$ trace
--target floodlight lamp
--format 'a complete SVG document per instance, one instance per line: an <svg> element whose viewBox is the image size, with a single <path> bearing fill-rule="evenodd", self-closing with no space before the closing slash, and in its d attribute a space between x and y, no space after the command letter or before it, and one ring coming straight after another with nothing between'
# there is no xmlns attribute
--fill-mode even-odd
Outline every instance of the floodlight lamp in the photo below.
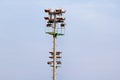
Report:
<svg viewBox="0 0 120 80"><path fill-rule="evenodd" d="M52 24L48 24L45 26L50 27L52 26Z"/></svg>
<svg viewBox="0 0 120 80"><path fill-rule="evenodd" d="M56 12L62 11L62 9L56 9Z"/></svg>
<svg viewBox="0 0 120 80"><path fill-rule="evenodd" d="M50 13L51 10L49 9L45 9L46 14L47 13Z"/></svg>
<svg viewBox="0 0 120 80"><path fill-rule="evenodd" d="M55 19L61 20L65 20L65 18L59 17L58 17Z"/></svg>
<svg viewBox="0 0 120 80"><path fill-rule="evenodd" d="M55 53L57 54L55 55L59 55L63 53L59 51Z"/></svg>
<svg viewBox="0 0 120 80"><path fill-rule="evenodd" d="M62 23L65 21L63 20L58 20L55 22Z"/></svg>
<svg viewBox="0 0 120 80"><path fill-rule="evenodd" d="M63 58L61 56L57 56L56 58Z"/></svg>
<svg viewBox="0 0 120 80"><path fill-rule="evenodd" d="M48 57L51 58L55 58L52 56Z"/></svg>
<svg viewBox="0 0 120 80"><path fill-rule="evenodd" d="M56 9L56 13L60 13L59 14L67 12L65 11L67 10L60 9Z"/></svg>
<svg viewBox="0 0 120 80"><path fill-rule="evenodd" d="M57 64L62 64L61 61L57 61Z"/></svg>
<svg viewBox="0 0 120 80"><path fill-rule="evenodd" d="M65 27L65 23L64 25L62 22L61 27Z"/></svg>
<svg viewBox="0 0 120 80"><path fill-rule="evenodd" d="M47 62L47 64L52 64L51 60L50 62Z"/></svg>
<svg viewBox="0 0 120 80"><path fill-rule="evenodd" d="M54 23L54 19L51 19L47 22L50 23Z"/></svg>
<svg viewBox="0 0 120 80"><path fill-rule="evenodd" d="M56 9L56 11L55 9L56 13L60 14L62 11L62 9Z"/></svg>
<svg viewBox="0 0 120 80"><path fill-rule="evenodd" d="M55 53L52 52L48 52L52 55Z"/></svg>
<svg viewBox="0 0 120 80"><path fill-rule="evenodd" d="M49 20L49 17L44 17L45 20Z"/></svg>

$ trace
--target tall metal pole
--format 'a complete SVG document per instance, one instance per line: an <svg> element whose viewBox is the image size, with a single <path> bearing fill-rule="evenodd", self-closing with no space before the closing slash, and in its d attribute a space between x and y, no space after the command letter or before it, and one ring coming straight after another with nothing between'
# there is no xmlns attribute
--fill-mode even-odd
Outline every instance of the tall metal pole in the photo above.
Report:
<svg viewBox="0 0 120 80"><path fill-rule="evenodd" d="M44 17L45 20L47 20L47 26L46 24L47 28L51 28L52 32L49 31L47 32L46 33L53 36L53 51L48 53L52 54L50 55L52 56L48 57L52 59L52 61L48 61L47 64L49 64L52 68L53 66L53 80L57 80L56 77L56 75L57 67L61 67L59 66L61 63L61 61L57 59L63 58L61 57L61 53L63 52L57 51L56 44L56 40L57 36L62 36L65 34L61 32L64 32L62 30L66 29L65 28L65 23L64 22L65 18L62 17L62 14L66 12L65 11L61 9L57 9L53 11L52 11L49 9L45 9L45 12L48 13L49 17ZM59 22L59 26L56 26L56 24L58 24Z"/></svg>
<svg viewBox="0 0 120 80"><path fill-rule="evenodd" d="M56 36L57 38L56 33L56 14L54 14L54 29L53 42L53 54L54 52L53 57L53 80L56 80Z"/></svg>

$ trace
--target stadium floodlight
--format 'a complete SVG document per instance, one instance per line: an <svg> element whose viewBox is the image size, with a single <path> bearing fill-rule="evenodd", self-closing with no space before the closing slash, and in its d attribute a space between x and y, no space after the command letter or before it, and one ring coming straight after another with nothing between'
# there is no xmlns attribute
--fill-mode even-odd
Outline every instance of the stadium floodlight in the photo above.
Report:
<svg viewBox="0 0 120 80"><path fill-rule="evenodd" d="M46 33L53 36L53 50L54 51L48 52L52 55L48 57L53 60L51 60L46 63L49 64L52 68L53 66L53 80L56 80L56 71L59 66L60 68L60 64L63 64L61 63L63 62L59 61L62 57L61 54L62 52L61 51L57 51L56 44L56 38L59 36L63 36L64 35L63 30L65 30L65 22L64 24L65 18L62 17L62 14L66 12L65 10L61 9L56 9L52 11L51 9L46 9L44 10L46 14L47 13L48 13L48 17L44 17L44 18L47 22L46 27L52 30L50 31L46 31Z"/></svg>

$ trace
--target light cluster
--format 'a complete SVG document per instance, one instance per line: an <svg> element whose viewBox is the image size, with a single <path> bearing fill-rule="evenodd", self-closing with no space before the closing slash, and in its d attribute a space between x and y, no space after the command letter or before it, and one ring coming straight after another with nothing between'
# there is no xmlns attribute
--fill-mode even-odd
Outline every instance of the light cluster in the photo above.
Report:
<svg viewBox="0 0 120 80"><path fill-rule="evenodd" d="M50 9L45 9L45 12L48 13L49 16L48 17L44 17L45 20L47 20L47 22L46 26L49 27L53 27L53 23L60 23L61 28L62 27L65 27L65 23L64 22L65 18L62 17L62 14L66 12L67 11L65 11L61 9L57 9L53 11Z"/></svg>
<svg viewBox="0 0 120 80"><path fill-rule="evenodd" d="M57 62L56 60L57 65L56 68L61 66L59 65L63 63L60 61L60 58L62 58L61 53L63 53L59 51L57 52L56 53L56 58ZM48 57L51 59L55 58L54 57L54 53L52 52L48 52L52 55ZM53 61L48 61L47 64L49 64L52 68L53 66Z"/></svg>

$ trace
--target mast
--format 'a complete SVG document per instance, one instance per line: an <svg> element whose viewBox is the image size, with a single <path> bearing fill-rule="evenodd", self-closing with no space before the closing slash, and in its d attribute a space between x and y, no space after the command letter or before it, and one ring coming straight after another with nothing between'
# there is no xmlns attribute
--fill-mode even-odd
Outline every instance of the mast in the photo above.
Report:
<svg viewBox="0 0 120 80"><path fill-rule="evenodd" d="M52 52L48 52L52 55L48 58L52 59L52 61L48 61L47 64L49 64L52 68L53 66L53 80L57 80L56 77L57 68L58 68L61 63L61 61L57 60L63 57L61 57L61 53L63 52L57 51L56 45L56 41L58 36L63 36L64 35L63 30L65 30L65 23L64 22L65 18L62 17L62 14L66 12L67 11L65 11L61 9L56 9L53 11L50 9L45 9L45 12L48 13L48 17L44 17L45 20L47 20L47 24L46 27L52 30L50 31L46 31L46 33L53 36L53 51ZM59 24L59 26L55 26L58 24Z"/></svg>

